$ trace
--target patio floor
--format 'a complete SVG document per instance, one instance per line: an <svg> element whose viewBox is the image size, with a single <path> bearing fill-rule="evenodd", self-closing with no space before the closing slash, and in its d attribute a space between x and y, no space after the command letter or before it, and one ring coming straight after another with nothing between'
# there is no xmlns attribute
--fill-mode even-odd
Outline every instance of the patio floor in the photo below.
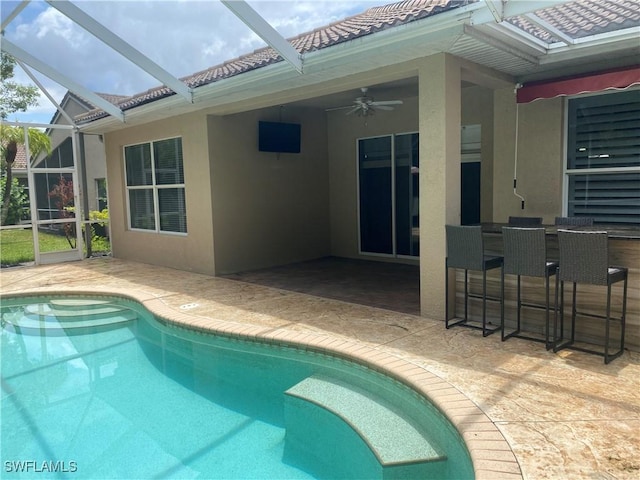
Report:
<svg viewBox="0 0 640 480"><path fill-rule="evenodd" d="M444 329L444 323L394 309L407 308L408 294L402 284L382 275L372 274L368 262L339 262L334 265L312 263L239 275L228 278L218 278L109 258L99 258L80 262L32 267L9 268L0 270L0 285L3 296L28 291L118 293L133 295L153 311L199 328L227 328L273 339L288 338L307 344L318 339L330 349L350 348L377 361L378 356L395 359L389 369L411 367L413 378L427 378L436 403L451 417L465 401L480 409L490 426L501 433L517 460L512 463L490 431L483 438L481 430L464 430L480 478L571 479L638 479L640 473L640 352L629 352L605 367L601 357L572 351L548 352L538 343L517 339L501 342L498 334L483 339L477 331L462 328ZM395 301L376 307L359 304L377 287ZM363 272L369 283L361 293L348 289ZM333 278L351 279L339 285L346 298L330 294L335 287ZM179 308L191 303L189 311Z"/></svg>

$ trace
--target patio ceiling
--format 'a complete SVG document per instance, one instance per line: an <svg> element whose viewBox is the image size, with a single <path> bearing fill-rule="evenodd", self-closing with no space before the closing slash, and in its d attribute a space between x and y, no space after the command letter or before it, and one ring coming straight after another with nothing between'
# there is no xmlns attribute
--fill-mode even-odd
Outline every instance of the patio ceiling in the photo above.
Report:
<svg viewBox="0 0 640 480"><path fill-rule="evenodd" d="M125 120L127 124L143 123L171 115L207 108L216 114L227 114L291 102L321 108L340 105L356 91L371 74L385 68L388 73L375 76L380 91L406 89L408 96L417 91L414 71L404 71L400 66L417 58L442 52L449 53L469 62L464 68L465 80L475 83L514 84L637 64L639 55L640 15L633 0L561 0L501 1L495 0L441 1L442 11L413 19L420 1L406 2L395 10L386 7L365 12L361 21L371 21L371 15L378 15L388 23L377 29L354 23L358 15L342 22L352 30L360 28L364 33L304 49L303 40L322 29L285 41L245 2L223 1L230 9L279 53L265 62L270 49L264 49L208 70L210 81L194 76L178 80L69 2L64 0L49 3L77 23L160 81L165 86L145 92L146 97L131 97L115 106L54 70L44 62L3 38L2 49L100 108L82 120L82 130L101 132L122 128ZM217 68L232 68L237 60L244 62L235 72L220 79L215 74ZM3 29L18 14L14 11L2 25ZM18 5L17 12L28 4L27 0ZM402 11L403 6L415 8L409 12Z"/></svg>

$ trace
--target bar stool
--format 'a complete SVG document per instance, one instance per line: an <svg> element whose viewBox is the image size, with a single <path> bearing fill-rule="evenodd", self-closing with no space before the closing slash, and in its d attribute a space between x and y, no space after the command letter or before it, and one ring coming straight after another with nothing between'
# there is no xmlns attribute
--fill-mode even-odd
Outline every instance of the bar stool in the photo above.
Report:
<svg viewBox="0 0 640 480"><path fill-rule="evenodd" d="M557 315L554 321L554 352L566 348L604 356L604 364L608 363L622 354L624 350L625 323L627 296L628 269L624 267L612 267L608 265L608 235L606 231L590 232L559 230L558 235L559 256L560 266L558 272L560 299L558 304L558 284L556 284L556 303L560 311L560 319L561 335L557 338ZM605 319L605 331L604 352L575 346L575 328L577 315ZM576 287L577 283L606 286L607 291L606 316L589 313L578 312L576 308ZM611 321L611 294L612 284L623 281L623 289L622 312L620 317L612 320L620 321L620 340L619 349L613 354L609 354ZM564 285L566 281L573 283L573 289L571 323L571 339L563 343L559 343L563 338L564 316Z"/></svg>
<svg viewBox="0 0 640 480"><path fill-rule="evenodd" d="M447 329L457 325L482 330L484 338L497 330L501 327L488 328L486 318L486 300L501 302L501 298L487 296L486 283L486 271L502 267L504 257L500 256L485 255L481 226L460 226L446 225L447 256L445 266L446 303L445 324ZM449 268L456 269L464 269L464 286L465 290L464 297L465 309L464 318L452 323L449 320ZM468 300L470 298L482 298L482 327L468 323ZM482 294L469 294L468 279L468 270L481 271L483 276L482 287Z"/></svg>
<svg viewBox="0 0 640 480"><path fill-rule="evenodd" d="M592 217L555 217L555 226L561 226L563 225L568 226L593 226L594 220Z"/></svg>
<svg viewBox="0 0 640 480"><path fill-rule="evenodd" d="M537 226L542 225L542 217L531 217L513 216L509 216L509 220L508 222L510 226Z"/></svg>
<svg viewBox="0 0 640 480"><path fill-rule="evenodd" d="M504 264L502 274L501 288L502 300L501 315L502 341L514 337L530 340L544 342L548 351L554 344L550 341L550 277L556 275L558 262L547 260L546 251L546 237L544 228L526 228L504 227L502 229ZM516 329L509 334L505 334L506 330L504 309L505 293L505 274L517 275L517 320ZM521 307L545 309L545 337L542 339L521 334ZM540 277L545 279L546 300L544 305L522 302L521 289L521 276L534 277Z"/></svg>

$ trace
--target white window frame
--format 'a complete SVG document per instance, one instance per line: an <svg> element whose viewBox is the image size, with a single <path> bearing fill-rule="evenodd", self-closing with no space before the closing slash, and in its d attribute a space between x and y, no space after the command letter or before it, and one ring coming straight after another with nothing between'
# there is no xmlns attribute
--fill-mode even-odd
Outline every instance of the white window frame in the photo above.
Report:
<svg viewBox="0 0 640 480"><path fill-rule="evenodd" d="M152 233L177 236L188 236L188 223L186 232L165 231L160 229L160 218L158 190L174 188L172 189L182 188L185 193L185 217L186 215L186 190L185 183L177 184L168 184L156 185L155 161L153 144L159 142L181 138L182 141L182 136L172 136L170 137L162 138L141 142L124 145L122 148L123 168L127 215L127 222L128 230L136 232ZM130 186L127 183L127 166L126 151L127 147L146 145L147 143L150 147L152 182L150 185ZM147 229L132 227L131 221L130 198L129 192L132 190L152 190L153 197L154 219L155 229ZM184 156L183 158L183 171L184 169Z"/></svg>

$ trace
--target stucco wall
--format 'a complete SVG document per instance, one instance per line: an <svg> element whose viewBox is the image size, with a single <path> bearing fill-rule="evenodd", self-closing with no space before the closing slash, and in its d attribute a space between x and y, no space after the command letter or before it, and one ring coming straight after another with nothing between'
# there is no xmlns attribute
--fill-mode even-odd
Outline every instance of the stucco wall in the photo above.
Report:
<svg viewBox="0 0 640 480"><path fill-rule="evenodd" d="M110 206L112 252L115 257L207 274L213 274L215 270L213 251L213 241L210 175L206 118L205 114L190 114L110 133L105 136L109 198ZM124 186L124 165L123 146L169 138L182 137L187 215L187 235L161 234L127 230L126 193Z"/></svg>
<svg viewBox="0 0 640 480"><path fill-rule="evenodd" d="M326 124L323 110L296 108L274 108L221 117L210 116L208 120L215 241L216 273L221 274L290 263L329 255L329 189ZM300 154L258 152L258 120L301 123L301 150Z"/></svg>
<svg viewBox="0 0 640 480"><path fill-rule="evenodd" d="M494 116L494 170L493 201L495 222L506 222L509 216L543 216L543 223L552 224L562 211L562 176L564 157L563 144L564 128L563 99L541 100L518 105L517 177L517 193L525 197L525 208L521 210L521 201L513 194L514 164L515 160L516 110L515 97L512 89L495 91Z"/></svg>
<svg viewBox="0 0 640 480"><path fill-rule="evenodd" d="M102 178L106 178L106 165L104 145L99 136L95 135L84 135L85 160L87 183L87 199L90 210L97 210L98 206L97 199L96 179Z"/></svg>

